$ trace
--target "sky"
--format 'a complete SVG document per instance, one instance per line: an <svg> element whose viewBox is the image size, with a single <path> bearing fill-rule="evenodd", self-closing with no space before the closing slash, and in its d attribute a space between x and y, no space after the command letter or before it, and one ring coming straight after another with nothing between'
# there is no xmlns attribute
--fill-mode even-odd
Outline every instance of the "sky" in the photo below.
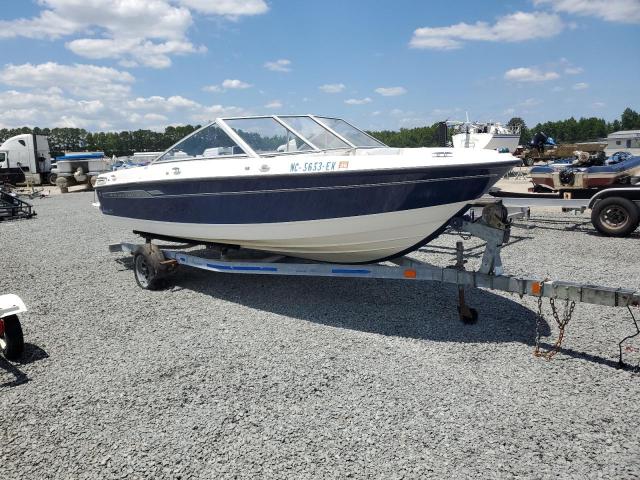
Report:
<svg viewBox="0 0 640 480"><path fill-rule="evenodd" d="M225 116L310 113L342 117L367 130L394 129L428 125L441 120L463 120L467 113L472 120L506 121L518 115L530 126L542 121L595 116L614 121L627 106L640 111L640 0L515 0L511 1L363 0L0 0L0 129L25 126L86 128L89 132L147 128L163 131L167 125L200 124Z"/></svg>

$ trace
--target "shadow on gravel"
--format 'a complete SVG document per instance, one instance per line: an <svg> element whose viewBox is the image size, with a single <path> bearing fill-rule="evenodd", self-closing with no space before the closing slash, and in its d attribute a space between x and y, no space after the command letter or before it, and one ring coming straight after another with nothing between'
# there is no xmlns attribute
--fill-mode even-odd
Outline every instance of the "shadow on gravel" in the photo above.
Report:
<svg viewBox="0 0 640 480"><path fill-rule="evenodd" d="M435 245L429 244L430 245L418 249L419 252L424 253L451 254L453 259L455 260L456 248L454 247ZM480 244L469 248L464 249L465 258L481 258L485 249L485 243ZM533 236L517 236L512 233L510 237L509 242L501 247L504 249L520 242L533 239ZM452 236L461 238L457 235L451 234Z"/></svg>
<svg viewBox="0 0 640 480"><path fill-rule="evenodd" d="M171 284L254 309L333 327L386 335L445 342L493 343L502 342L517 342L534 345L536 314L513 300L485 291L467 290L467 303L478 310L480 317L478 323L473 325L462 324L457 315L457 287L428 282L409 283L405 281L388 280L316 278L304 277L271 277L247 275L229 275L204 272L183 267L171 280ZM541 326L541 335L550 335L549 325L544 321Z"/></svg>
<svg viewBox="0 0 640 480"><path fill-rule="evenodd" d="M14 377L14 379L10 381L0 384L0 388L5 388L18 386L22 384L27 383L29 380L28 376L13 364L4 358L0 356L0 369L5 371Z"/></svg>
<svg viewBox="0 0 640 480"><path fill-rule="evenodd" d="M14 379L10 381L0 384L0 388L7 387L14 387L26 383L30 380L27 375L16 366L19 365L25 365L50 357L42 348L30 343L24 343L25 350L21 358L13 362L11 362L0 356L0 370L4 370L11 375L13 375Z"/></svg>
<svg viewBox="0 0 640 480"><path fill-rule="evenodd" d="M29 343L25 343L25 348L23 356L15 362L24 365L48 358L49 358L48 353L44 350L36 345Z"/></svg>

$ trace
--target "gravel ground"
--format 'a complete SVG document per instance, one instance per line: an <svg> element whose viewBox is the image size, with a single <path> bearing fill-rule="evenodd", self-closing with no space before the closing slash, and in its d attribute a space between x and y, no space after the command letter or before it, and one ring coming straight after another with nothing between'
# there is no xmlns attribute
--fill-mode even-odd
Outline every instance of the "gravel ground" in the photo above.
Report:
<svg viewBox="0 0 640 480"><path fill-rule="evenodd" d="M130 258L107 252L107 244L137 238L109 224L92 205L93 193L79 192L35 201L37 219L0 223L0 264L5 292L19 294L31 310L21 316L27 347L25 358L16 364L0 359L0 403L3 415L0 437L3 478L353 478L483 477L490 478L639 478L640 474L640 375L616 368L618 340L634 331L628 314L621 309L578 305L561 352L551 362L532 357L536 301L482 291L469 292L468 299L482 314L477 325L462 325L456 317L456 288L435 284L377 280L265 277L216 274L183 269L168 289L153 293L135 287ZM586 216L541 212L530 229L514 228L514 243L503 251L508 272L640 288L639 232L627 240L596 236ZM453 235L445 235L416 255L443 265L452 263ZM550 322L543 325L546 343L554 343L556 330ZM627 359L637 364L639 353L629 352Z"/></svg>

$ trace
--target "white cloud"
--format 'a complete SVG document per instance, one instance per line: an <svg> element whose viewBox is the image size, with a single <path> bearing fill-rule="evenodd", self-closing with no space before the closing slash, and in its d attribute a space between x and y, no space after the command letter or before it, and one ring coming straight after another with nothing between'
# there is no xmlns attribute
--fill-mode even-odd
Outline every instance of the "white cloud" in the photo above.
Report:
<svg viewBox="0 0 640 480"><path fill-rule="evenodd" d="M224 91L221 86L217 85L209 85L202 88L202 90L206 92L219 93L223 92Z"/></svg>
<svg viewBox="0 0 640 480"><path fill-rule="evenodd" d="M184 6L203 13L208 14L236 17L242 15L254 15L266 13L268 10L268 5L262 0L180 0L180 3Z"/></svg>
<svg viewBox="0 0 640 480"><path fill-rule="evenodd" d="M66 43L67 48L80 56L92 59L102 59L111 58L120 60L120 64L126 67L145 66L158 69L170 67L172 63L170 55L181 55L206 51L206 46L196 47L190 42L183 40L171 40L161 43L156 43L142 39L116 38L118 39L78 39Z"/></svg>
<svg viewBox="0 0 640 480"><path fill-rule="evenodd" d="M576 75L582 73L583 73L584 69L581 67L568 67L566 68L565 69L565 74L570 75Z"/></svg>
<svg viewBox="0 0 640 480"><path fill-rule="evenodd" d="M552 71L547 72L543 72L534 67L521 67L508 70L504 75L505 80L520 82L541 82L558 79L561 76L557 73Z"/></svg>
<svg viewBox="0 0 640 480"><path fill-rule="evenodd" d="M265 105L264 107L266 108L273 109L278 109L282 108L283 105L281 101L277 100L273 100Z"/></svg>
<svg viewBox="0 0 640 480"><path fill-rule="evenodd" d="M351 99L345 100L344 104L351 105L362 105L367 104L372 102L372 99L368 97L361 99Z"/></svg>
<svg viewBox="0 0 640 480"><path fill-rule="evenodd" d="M534 5L549 5L554 11L585 16L590 16L613 22L628 23L640 23L640 2L637 0L534 0Z"/></svg>
<svg viewBox="0 0 640 480"><path fill-rule="evenodd" d="M222 87L228 89L247 89L252 87L252 85L250 84L237 79L227 79L222 82Z"/></svg>
<svg viewBox="0 0 640 480"><path fill-rule="evenodd" d="M41 90L56 88L59 92L66 91L78 96L89 98L99 97L104 98L117 97L130 94L130 86L136 79L129 73L111 68L85 64L63 65L52 62L40 64L6 65L0 72L0 83L15 87L26 87Z"/></svg>
<svg viewBox="0 0 640 480"><path fill-rule="evenodd" d="M574 84L572 87L573 90L584 90L588 88L589 88L589 84L585 82L581 82Z"/></svg>
<svg viewBox="0 0 640 480"><path fill-rule="evenodd" d="M339 84L326 84L322 85L318 88L325 93L339 93L345 90L346 86L341 83L337 83Z"/></svg>
<svg viewBox="0 0 640 480"><path fill-rule="evenodd" d="M606 103L602 102L594 102L592 105L593 108L598 108L596 109L602 108L606 106Z"/></svg>
<svg viewBox="0 0 640 480"><path fill-rule="evenodd" d="M380 87L376 89L375 88L375 92L383 96L398 96L403 95L407 93L407 90L403 87Z"/></svg>
<svg viewBox="0 0 640 480"><path fill-rule="evenodd" d="M84 128L91 130L113 130L146 128L161 129L170 124L180 124L206 121L217 116L246 114L250 113L240 107L217 105L204 105L194 100L178 95L165 97L161 96L133 97L130 91L135 79L130 73L93 65L62 65L50 62L38 65L9 65L0 70L0 84L9 85L11 89L0 92L0 125L8 127L29 126L51 127L62 126Z"/></svg>
<svg viewBox="0 0 640 480"><path fill-rule="evenodd" d="M180 0L181 5L176 4L179 0L37 0L42 9L37 17L0 20L0 38L22 37L44 39L57 39L74 35L79 37L66 42L66 47L78 55L94 59L116 59L124 66L129 67L142 65L154 68L165 68L171 65L171 56L188 54L206 51L206 47L194 45L187 37L187 32L194 22L190 8L203 13L230 16L253 15L266 12L267 7L263 0Z"/></svg>
<svg viewBox="0 0 640 480"><path fill-rule="evenodd" d="M279 59L275 61L269 61L264 64L264 67L271 71L284 72L291 72L291 61L287 59Z"/></svg>
<svg viewBox="0 0 640 480"><path fill-rule="evenodd" d="M518 106L523 107L531 107L539 105L543 102L542 101L538 99L534 98L529 98L519 103Z"/></svg>
<svg viewBox="0 0 640 480"><path fill-rule="evenodd" d="M515 42L519 42L539 38L548 38L559 34L564 28L564 24L558 15L542 12L518 12L498 18L495 24L491 25L486 22L478 22L474 24L460 23L446 27L423 27L415 30L409 45L413 48L447 50L461 48L466 41Z"/></svg>

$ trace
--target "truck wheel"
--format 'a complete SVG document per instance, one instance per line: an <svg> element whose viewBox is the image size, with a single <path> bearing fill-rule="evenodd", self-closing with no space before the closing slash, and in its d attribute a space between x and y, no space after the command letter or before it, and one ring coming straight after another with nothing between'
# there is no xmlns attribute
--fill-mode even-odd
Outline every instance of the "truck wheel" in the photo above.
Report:
<svg viewBox="0 0 640 480"><path fill-rule="evenodd" d="M24 346L23 333L17 315L11 315L4 318L0 319L0 349L5 357L10 360L15 360L21 357L24 350Z"/></svg>
<svg viewBox="0 0 640 480"><path fill-rule="evenodd" d="M640 222L640 209L631 201L625 198L617 197L610 197L597 202L592 210L591 219L594 226L598 231L604 235L616 237L623 237L627 236L637 228Z"/></svg>
<svg viewBox="0 0 640 480"><path fill-rule="evenodd" d="M49 173L48 178L48 183L55 186L56 185L57 175L56 173Z"/></svg>

